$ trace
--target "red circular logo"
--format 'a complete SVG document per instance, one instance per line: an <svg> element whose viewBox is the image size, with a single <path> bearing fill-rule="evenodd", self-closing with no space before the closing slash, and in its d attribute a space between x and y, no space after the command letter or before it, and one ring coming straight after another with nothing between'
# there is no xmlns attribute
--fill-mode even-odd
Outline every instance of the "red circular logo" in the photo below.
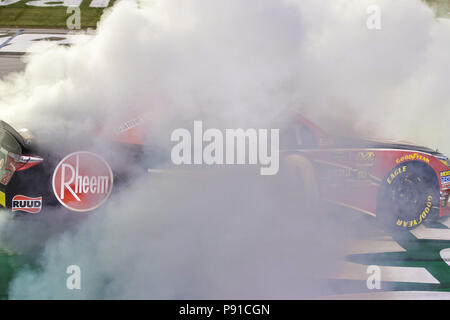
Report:
<svg viewBox="0 0 450 320"><path fill-rule="evenodd" d="M60 161L55 170L52 181L53 190L56 197L62 205L71 210L79 212L85 212L93 210L103 204L111 192L113 184L113 176L111 168L105 160L94 153L83 151L70 154Z"/></svg>

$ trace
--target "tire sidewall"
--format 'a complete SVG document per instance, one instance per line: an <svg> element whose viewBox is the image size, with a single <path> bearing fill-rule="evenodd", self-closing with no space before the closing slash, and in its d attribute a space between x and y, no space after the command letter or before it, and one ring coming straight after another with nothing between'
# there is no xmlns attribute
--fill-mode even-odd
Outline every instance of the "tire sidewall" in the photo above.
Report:
<svg viewBox="0 0 450 320"><path fill-rule="evenodd" d="M377 220L385 227L396 230L411 230L422 224L425 220L439 212L440 201L439 186L439 181L433 168L423 162L417 161L409 161L398 165L390 171L382 182L378 191L377 200ZM419 195L418 204L412 209L415 212L409 212L410 217L406 218L401 215L402 209L399 203L392 199L394 190L398 185L402 179L415 178L419 177L421 182L413 184L417 187L416 191Z"/></svg>

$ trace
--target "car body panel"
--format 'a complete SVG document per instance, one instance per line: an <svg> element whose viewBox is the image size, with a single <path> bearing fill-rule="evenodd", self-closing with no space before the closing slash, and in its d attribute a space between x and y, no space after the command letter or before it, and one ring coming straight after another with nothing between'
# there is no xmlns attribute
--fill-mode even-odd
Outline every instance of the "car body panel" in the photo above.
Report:
<svg viewBox="0 0 450 320"><path fill-rule="evenodd" d="M447 205L450 192L450 175L448 185L442 185L440 173L450 170L438 157L445 158L442 154L429 148L412 144L407 142L338 138L333 137L299 113L294 113L292 123L306 128L303 134L307 133L309 142L304 145L285 146L281 144L280 151L281 156L296 154L307 158L314 164L316 180L318 180L319 192L322 200L351 208L372 216L376 216L377 200L378 191L382 183L396 167L408 161L421 161L433 168L441 190L441 205L439 216L450 215L450 209ZM144 146L146 133L151 122L151 117L147 114L122 120L113 136L113 140L128 144ZM296 134L286 134L291 138Z"/></svg>
<svg viewBox="0 0 450 320"><path fill-rule="evenodd" d="M440 217L450 215L450 208L447 203L450 191L450 182L444 184L440 174L450 170L447 164L442 160L444 156L437 151L424 147L402 142L349 139L338 139L328 136L320 129L302 116L297 116L296 119L300 125L306 126L313 131L318 138L317 148L307 149L287 149L282 152L289 154L296 153L311 160L316 170L316 176L319 181L320 195L323 200L354 209L370 215L376 216L378 190L383 181L388 181L391 172L398 166L409 161L417 161L424 162L432 168L439 182L441 197L439 213Z"/></svg>

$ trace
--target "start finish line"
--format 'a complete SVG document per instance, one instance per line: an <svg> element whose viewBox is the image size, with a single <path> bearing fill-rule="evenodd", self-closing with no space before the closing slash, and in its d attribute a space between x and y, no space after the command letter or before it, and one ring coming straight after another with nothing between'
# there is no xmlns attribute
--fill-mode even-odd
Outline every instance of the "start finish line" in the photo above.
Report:
<svg viewBox="0 0 450 320"><path fill-rule="evenodd" d="M32 0L25 3L29 6L44 7L58 7L62 6L65 7L79 7L83 0L62 0L58 1L52 0ZM105 8L109 6L110 0L86 0L90 2L90 7L99 8ZM0 6L5 6L12 5L23 0L0 0Z"/></svg>

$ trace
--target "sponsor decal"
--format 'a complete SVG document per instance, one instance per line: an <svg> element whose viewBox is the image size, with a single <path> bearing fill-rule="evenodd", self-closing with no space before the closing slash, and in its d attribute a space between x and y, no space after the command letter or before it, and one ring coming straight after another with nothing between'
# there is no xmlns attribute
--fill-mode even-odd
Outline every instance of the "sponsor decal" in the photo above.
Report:
<svg viewBox="0 0 450 320"><path fill-rule="evenodd" d="M422 161L428 164L430 161L431 160L427 157L417 153L413 153L415 154L409 154L396 159L396 163L399 164L404 162L407 161L417 160Z"/></svg>
<svg viewBox="0 0 450 320"><path fill-rule="evenodd" d="M432 197L430 194L427 198L427 201L426 206L418 218L418 221L417 219L406 221L399 219L397 220L396 225L399 226L406 228L407 227L411 228L412 227L421 224L426 218L429 214L432 206Z"/></svg>
<svg viewBox="0 0 450 320"><path fill-rule="evenodd" d="M349 153L344 151L337 151L332 153L331 152L331 157L333 161L340 162L347 162L349 159Z"/></svg>
<svg viewBox="0 0 450 320"><path fill-rule="evenodd" d="M6 159L6 163L4 168L0 169L0 183L4 185L7 185L11 179L13 175L16 170L16 161L19 159L14 159L12 154L9 154Z"/></svg>
<svg viewBox="0 0 450 320"><path fill-rule="evenodd" d="M358 152L356 155L356 160L357 164L362 165L373 165L373 163L375 160L375 152Z"/></svg>
<svg viewBox="0 0 450 320"><path fill-rule="evenodd" d="M443 171L445 172L440 172L441 185L442 184L450 184L450 171Z"/></svg>
<svg viewBox="0 0 450 320"><path fill-rule="evenodd" d="M6 196L4 192L0 191L0 205L4 207L6 207Z"/></svg>
<svg viewBox="0 0 450 320"><path fill-rule="evenodd" d="M402 173L406 172L407 167L405 166L403 166L396 169L390 173L386 180L389 183L387 184L391 184L398 175Z"/></svg>
<svg viewBox="0 0 450 320"><path fill-rule="evenodd" d="M34 198L21 195L17 195L13 197L12 202L12 211L22 211L35 214L40 212L42 207L42 197L43 196Z"/></svg>
<svg viewBox="0 0 450 320"><path fill-rule="evenodd" d="M369 172L362 170L355 169L351 168L337 168L335 171L337 177L349 179L354 180L366 180L370 178Z"/></svg>
<svg viewBox="0 0 450 320"><path fill-rule="evenodd" d="M13 174L13 173L9 171L5 171L2 176L0 182L2 183L0 184L6 185L8 184Z"/></svg>
<svg viewBox="0 0 450 320"><path fill-rule="evenodd" d="M53 175L52 184L54 193L59 202L65 207L73 211L80 212L86 212L91 211L97 208L105 202L111 192L113 184L113 176L111 168L103 158L91 152L82 151L73 153L65 157L57 166Z"/></svg>
<svg viewBox="0 0 450 320"><path fill-rule="evenodd" d="M133 128L138 126L141 123L142 119L140 118L134 118L136 119L132 119L121 124L118 129L118 132L121 133L125 132Z"/></svg>

